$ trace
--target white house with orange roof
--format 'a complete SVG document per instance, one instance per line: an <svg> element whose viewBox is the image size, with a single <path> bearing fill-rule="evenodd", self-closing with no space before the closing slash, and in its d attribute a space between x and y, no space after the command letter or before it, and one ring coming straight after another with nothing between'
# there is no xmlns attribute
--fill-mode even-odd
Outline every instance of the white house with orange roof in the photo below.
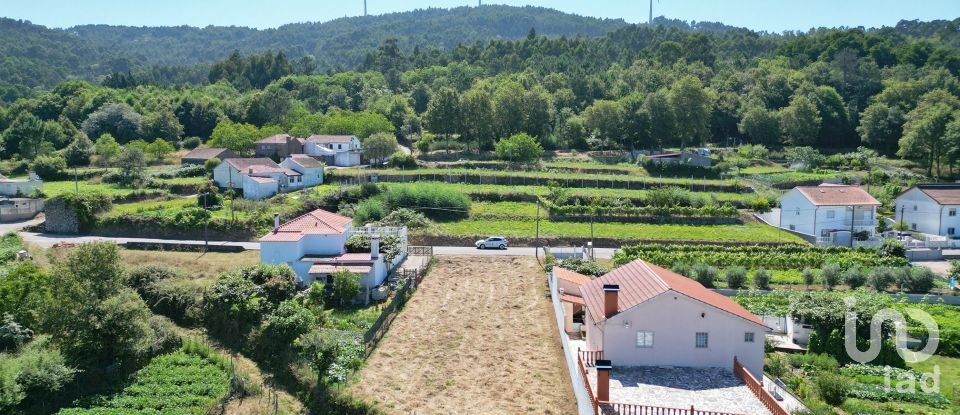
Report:
<svg viewBox="0 0 960 415"><path fill-rule="evenodd" d="M819 245L853 246L858 245L871 245L879 242L875 236L877 224L877 208L882 204L860 186L846 185L824 184L818 186L798 186L781 196L778 222L773 224L782 228L810 236Z"/></svg>
<svg viewBox="0 0 960 415"><path fill-rule="evenodd" d="M762 378L765 333L771 330L762 320L729 298L708 289L693 280L641 260L635 260L581 286L580 290L585 307L586 344L590 350L601 351L604 359L619 367L658 366L733 369L735 359L756 378Z"/></svg>
<svg viewBox="0 0 960 415"><path fill-rule="evenodd" d="M360 253L347 253L345 247L346 240L356 233L350 218L319 209L308 213L281 225L278 216L275 216L275 228L260 239L261 262L268 264L287 264L295 271L301 285L308 285L316 281L331 283L333 274L343 269L359 274L361 286L368 291L383 284L389 270L379 249L379 236L370 235L371 243L370 252Z"/></svg>

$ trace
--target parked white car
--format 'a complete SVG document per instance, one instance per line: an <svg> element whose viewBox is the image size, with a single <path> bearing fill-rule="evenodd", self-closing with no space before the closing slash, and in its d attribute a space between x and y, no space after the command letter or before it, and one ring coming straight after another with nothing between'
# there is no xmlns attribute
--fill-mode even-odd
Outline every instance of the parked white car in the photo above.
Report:
<svg viewBox="0 0 960 415"><path fill-rule="evenodd" d="M476 241L474 246L478 249L485 249L489 248L494 249L507 249L508 245L508 241L504 237L498 236L492 236L485 239Z"/></svg>

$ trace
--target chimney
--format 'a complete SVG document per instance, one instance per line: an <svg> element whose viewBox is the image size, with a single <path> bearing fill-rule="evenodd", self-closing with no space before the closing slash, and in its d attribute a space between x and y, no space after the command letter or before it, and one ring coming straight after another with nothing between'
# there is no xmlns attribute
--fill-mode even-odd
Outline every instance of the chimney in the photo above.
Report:
<svg viewBox="0 0 960 415"><path fill-rule="evenodd" d="M604 314L606 318L610 318L618 313L618 299L619 285L615 284L604 284L603 286L604 294Z"/></svg>
<svg viewBox="0 0 960 415"><path fill-rule="evenodd" d="M610 372L612 368L612 364L610 360L596 360L597 384L597 400L603 402L610 402L609 390Z"/></svg>
<svg viewBox="0 0 960 415"><path fill-rule="evenodd" d="M379 235L371 235L370 237L371 255L371 259L378 259L379 255L379 239L380 239Z"/></svg>
<svg viewBox="0 0 960 415"><path fill-rule="evenodd" d="M280 226L279 213L274 213L274 232L278 232L278 230Z"/></svg>

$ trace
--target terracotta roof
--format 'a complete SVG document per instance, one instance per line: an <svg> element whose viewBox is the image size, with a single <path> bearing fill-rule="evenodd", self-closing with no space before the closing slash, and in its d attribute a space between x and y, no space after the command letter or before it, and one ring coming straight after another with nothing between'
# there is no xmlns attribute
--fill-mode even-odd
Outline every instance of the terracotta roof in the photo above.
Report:
<svg viewBox="0 0 960 415"><path fill-rule="evenodd" d="M941 205L960 205L960 184L920 184L915 186L917 188Z"/></svg>
<svg viewBox="0 0 960 415"><path fill-rule="evenodd" d="M835 206L874 205L878 206L882 204L864 190L858 186L842 185L830 185L822 186L799 186L795 188L810 201L815 205L822 206Z"/></svg>
<svg viewBox="0 0 960 415"><path fill-rule="evenodd" d="M228 163L242 173L249 171L249 167L256 166L262 166L271 167L279 169L283 169L278 164L269 158L229 158L224 161Z"/></svg>
<svg viewBox="0 0 960 415"><path fill-rule="evenodd" d="M629 309L661 294L672 291L709 305L754 323L767 327L759 318L729 298L710 290L693 280L670 271L638 259L614 270L581 287L581 291L588 310L592 310L591 314L597 322L603 321L607 318L603 315L605 294L602 287L606 284L617 284L620 288L618 295L618 313Z"/></svg>
<svg viewBox="0 0 960 415"><path fill-rule="evenodd" d="M350 135L314 135L309 137L308 137L306 141L316 142L323 143L346 143L351 142L354 136Z"/></svg>
<svg viewBox="0 0 960 415"><path fill-rule="evenodd" d="M352 219L319 209L317 209L282 225L277 229L260 238L260 242L281 241L296 241L308 234L341 234L345 232L348 226L352 223Z"/></svg>
<svg viewBox="0 0 960 415"><path fill-rule="evenodd" d="M219 158L223 153L229 150L225 148L196 148L184 155L181 159L190 159L207 160L213 158Z"/></svg>
<svg viewBox="0 0 960 415"><path fill-rule="evenodd" d="M295 139L288 134L278 134L268 137L264 138L258 141L257 140L257 144L285 144L291 139Z"/></svg>
<svg viewBox="0 0 960 415"><path fill-rule="evenodd" d="M289 158L290 161L295 163L305 168L321 168L324 166L321 162L314 158L306 155L298 154L296 155L291 155Z"/></svg>
<svg viewBox="0 0 960 415"><path fill-rule="evenodd" d="M564 293L559 296L561 301L572 303L572 304L585 305L583 298L573 295Z"/></svg>
<svg viewBox="0 0 960 415"><path fill-rule="evenodd" d="M558 267L553 267L554 275L556 278L565 280L572 283L579 285L584 285L594 280L591 277L581 274L575 272L564 268Z"/></svg>

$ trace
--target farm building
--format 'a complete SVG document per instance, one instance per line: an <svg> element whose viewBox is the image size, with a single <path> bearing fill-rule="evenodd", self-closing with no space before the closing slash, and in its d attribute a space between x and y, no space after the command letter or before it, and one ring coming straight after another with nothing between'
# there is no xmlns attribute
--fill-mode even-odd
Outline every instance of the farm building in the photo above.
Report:
<svg viewBox="0 0 960 415"><path fill-rule="evenodd" d="M304 140L301 138L293 137L288 134L277 134L260 140L255 143L255 153L256 157L265 157L280 160L293 154L302 154L304 149Z"/></svg>
<svg viewBox="0 0 960 415"><path fill-rule="evenodd" d="M763 376L764 334L771 329L760 319L729 298L707 289L695 281L641 260L636 260L579 287L585 307L586 344L590 350L603 351L603 357L619 367L657 367L664 366L698 368L732 368L735 357L756 379Z"/></svg>
<svg viewBox="0 0 960 415"><path fill-rule="evenodd" d="M215 158L222 160L236 157L235 153L228 149L224 148L195 148L188 153L181 157L181 164L195 164L202 165L208 160Z"/></svg>
<svg viewBox="0 0 960 415"><path fill-rule="evenodd" d="M818 245L834 245L841 246L872 245L878 243L876 236L877 218L876 210L880 203L863 189L857 186L825 184L818 186L798 186L781 196L779 216L774 223L781 228L812 236Z"/></svg>
<svg viewBox="0 0 960 415"><path fill-rule="evenodd" d="M7 176L0 175L0 196L12 197L21 196L26 196L34 194L37 190L42 190L43 186L43 182L35 173L31 172L27 179L12 179L5 177Z"/></svg>
<svg viewBox="0 0 960 415"><path fill-rule="evenodd" d="M897 222L904 222L911 230L930 235L935 235L953 238L960 236L960 217L957 212L960 207L960 184L919 184L909 189L897 196L895 206L895 218Z"/></svg>
<svg viewBox="0 0 960 415"><path fill-rule="evenodd" d="M318 209L308 213L281 225L278 216L275 216L275 225L272 231L260 239L261 262L268 264L287 264L296 272L300 285L308 285L316 281L331 283L333 274L342 269L359 274L361 286L367 293L383 284L386 279L389 270L406 258L406 239L405 228L401 228L401 254L395 257L391 263L386 263L384 254L380 253L380 243L381 235L390 234L391 228L368 228L354 229L351 218ZM366 234L370 239L370 252L347 253L346 240L356 233Z"/></svg>
<svg viewBox="0 0 960 415"><path fill-rule="evenodd" d="M303 152L308 155L320 158L325 161L330 165L341 167L357 166L361 164L361 142L356 136L348 135L315 135L308 138L305 142Z"/></svg>
<svg viewBox="0 0 960 415"><path fill-rule="evenodd" d="M214 170L214 181L218 187L242 190L244 198L258 200L271 197L276 194L296 190L304 187L303 174L295 170L281 166L269 158L234 158L224 160Z"/></svg>

